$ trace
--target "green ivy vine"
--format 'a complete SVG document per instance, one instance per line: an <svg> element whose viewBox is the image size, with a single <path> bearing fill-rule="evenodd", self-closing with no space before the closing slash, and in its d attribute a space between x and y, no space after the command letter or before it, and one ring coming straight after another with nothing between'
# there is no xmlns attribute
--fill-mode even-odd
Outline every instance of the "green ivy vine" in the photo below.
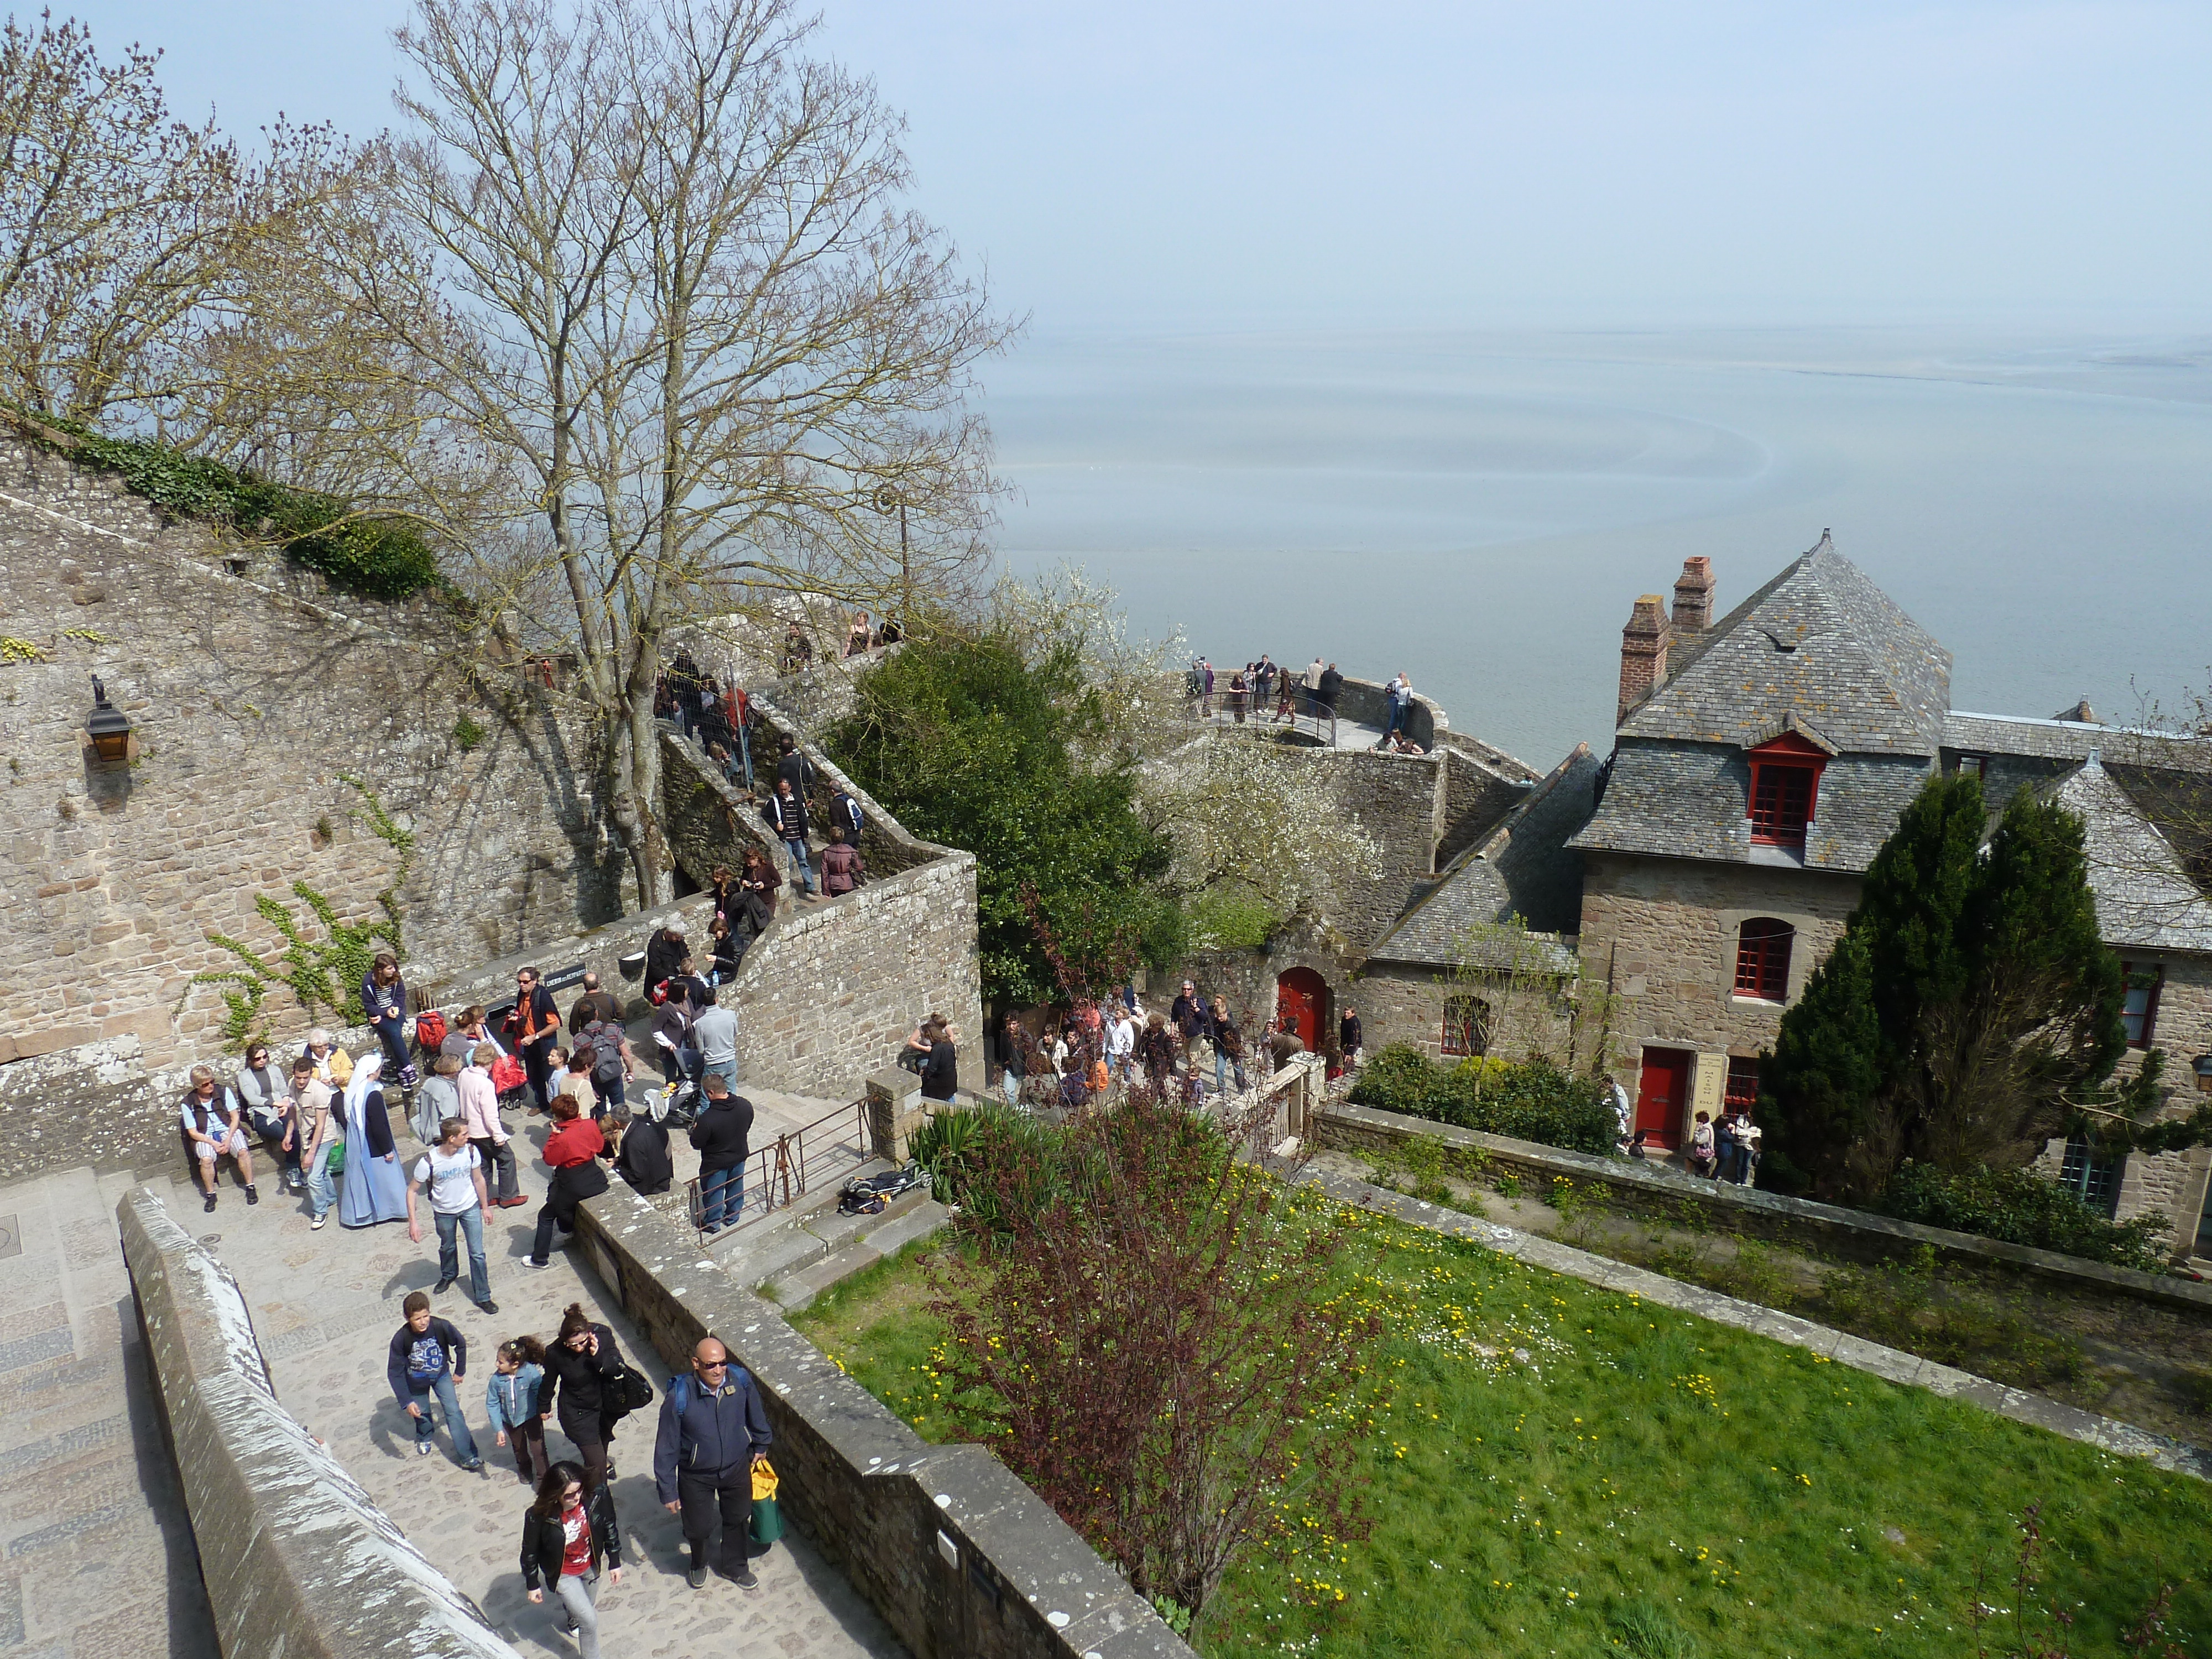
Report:
<svg viewBox="0 0 2212 1659"><path fill-rule="evenodd" d="M233 936L210 932L205 937L238 958L238 967L195 974L186 985L220 985L228 1012L221 1031L226 1047L240 1048L251 1039L267 1040L261 1012L270 989L280 985L289 988L312 1018L319 1006L329 1009L343 1024L356 1023L362 1016L358 989L380 948L403 955L403 915L398 896L410 872L415 837L391 817L369 784L356 775L340 772L337 777L362 797L355 816L398 854L399 861L392 883L375 896L381 915L363 921L342 921L328 897L301 880L291 882L290 891L319 927L323 938L310 939L289 902L270 893L255 897L255 910L285 941L272 961Z"/></svg>

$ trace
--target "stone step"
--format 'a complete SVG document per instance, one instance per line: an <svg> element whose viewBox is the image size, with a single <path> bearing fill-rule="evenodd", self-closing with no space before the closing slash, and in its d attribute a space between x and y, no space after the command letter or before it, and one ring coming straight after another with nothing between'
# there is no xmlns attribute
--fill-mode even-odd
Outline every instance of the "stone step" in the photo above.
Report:
<svg viewBox="0 0 2212 1659"><path fill-rule="evenodd" d="M724 1261L725 1270L743 1283L755 1286L788 1278L929 1201L927 1187L921 1185L890 1200L884 1211L873 1216L847 1216L836 1212L837 1188L826 1189L826 1202L776 1230L775 1234ZM874 1161L862 1167L867 1174L879 1173L891 1167Z"/></svg>
<svg viewBox="0 0 2212 1659"><path fill-rule="evenodd" d="M910 1241L932 1232L948 1218L948 1211L917 1189L896 1200L884 1216L843 1218L869 1224L864 1231L804 1268L787 1273L768 1288L768 1293L787 1311L796 1311L808 1305L823 1290L890 1255Z"/></svg>

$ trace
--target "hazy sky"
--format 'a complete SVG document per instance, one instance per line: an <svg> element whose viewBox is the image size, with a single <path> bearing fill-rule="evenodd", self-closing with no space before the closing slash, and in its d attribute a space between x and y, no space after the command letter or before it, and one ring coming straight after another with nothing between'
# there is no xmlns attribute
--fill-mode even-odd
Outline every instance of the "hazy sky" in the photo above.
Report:
<svg viewBox="0 0 2212 1659"><path fill-rule="evenodd" d="M1565 323L1931 319L2197 325L2211 315L2212 6L2204 3L1584 3L1140 0L1078 6L1022 0L827 0L822 41L909 114L921 206L988 265L1001 301L1044 329L1178 323ZM76 0L109 51L134 38L164 47L172 100L249 130L282 109L363 131L388 123L394 0L310 7L294 0Z"/></svg>

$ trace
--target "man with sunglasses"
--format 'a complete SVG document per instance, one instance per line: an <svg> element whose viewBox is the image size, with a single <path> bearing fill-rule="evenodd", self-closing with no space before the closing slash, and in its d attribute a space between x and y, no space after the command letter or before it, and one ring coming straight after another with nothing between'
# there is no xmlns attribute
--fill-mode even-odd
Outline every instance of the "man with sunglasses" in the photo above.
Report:
<svg viewBox="0 0 2212 1659"><path fill-rule="evenodd" d="M755 1589L759 1583L746 1560L752 1504L753 1466L763 1462L772 1437L757 1386L744 1369L730 1364L726 1346L710 1335L696 1344L690 1374L672 1379L663 1398L655 1447L654 1470L658 1496L670 1511L679 1515L691 1557L686 1580L695 1591L706 1586L718 1531L733 1581L743 1589Z"/></svg>
<svg viewBox="0 0 2212 1659"><path fill-rule="evenodd" d="M530 1087L540 1111L549 1105L548 1085L550 1073L550 1052L561 1025L561 1017L552 993L544 987L536 969L526 968L517 971L518 1000L504 1026L507 1034L524 1061Z"/></svg>

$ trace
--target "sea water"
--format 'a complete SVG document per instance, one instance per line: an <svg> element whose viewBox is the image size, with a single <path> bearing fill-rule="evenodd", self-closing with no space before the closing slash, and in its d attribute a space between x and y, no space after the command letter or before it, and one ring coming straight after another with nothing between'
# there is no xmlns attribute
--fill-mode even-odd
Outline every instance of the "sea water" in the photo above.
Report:
<svg viewBox="0 0 2212 1659"><path fill-rule="evenodd" d="M1319 652L1352 675L1378 679L1401 668L1467 730L1547 768L1577 742L1610 746L1620 629L1638 594L1668 592L1687 555L1711 558L1723 613L1832 529L1835 544L1952 652L1954 708L2047 716L2087 696L2100 717L2131 719L2212 679L2212 338L2055 337L1828 329L1708 333L1036 336L991 367L986 403L1010 484L998 542L1018 571L1073 562L1119 589L1137 627L1210 655L1221 678L1261 652L1300 665Z"/></svg>

